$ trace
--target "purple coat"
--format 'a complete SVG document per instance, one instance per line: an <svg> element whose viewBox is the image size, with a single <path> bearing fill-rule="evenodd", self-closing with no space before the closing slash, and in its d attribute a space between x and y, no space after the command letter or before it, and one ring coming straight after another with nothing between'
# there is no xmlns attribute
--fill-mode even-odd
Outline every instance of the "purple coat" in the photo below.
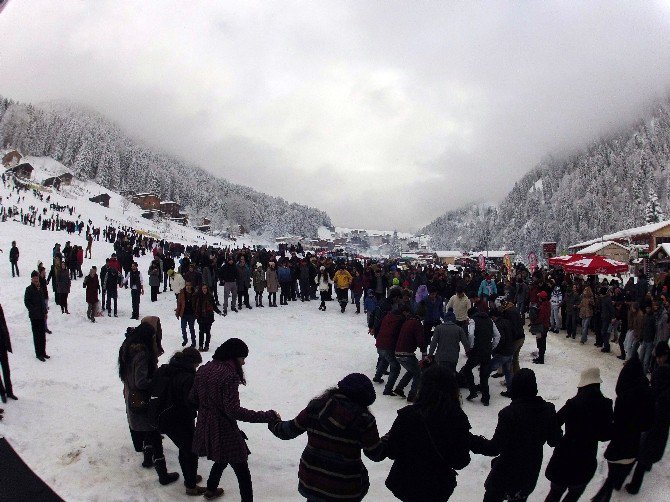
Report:
<svg viewBox="0 0 670 502"><path fill-rule="evenodd" d="M210 460L222 463L246 462L249 452L243 434L238 428L237 420L253 423L268 423L276 418L272 412L251 411L241 407L238 388L241 382L233 361L218 361L212 360L204 365L197 371L190 398L198 407L198 415L192 450L200 457L205 456Z"/></svg>

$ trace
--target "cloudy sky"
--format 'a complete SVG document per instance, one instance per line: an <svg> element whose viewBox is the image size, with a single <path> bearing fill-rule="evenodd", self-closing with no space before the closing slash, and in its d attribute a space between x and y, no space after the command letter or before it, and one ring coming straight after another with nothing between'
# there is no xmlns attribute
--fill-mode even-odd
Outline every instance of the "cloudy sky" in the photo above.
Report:
<svg viewBox="0 0 670 502"><path fill-rule="evenodd" d="M289 1L96 1L11 0L0 17L0 94L24 101L71 100L95 108L144 141L196 163L215 174L291 200L326 209L336 225L414 230L445 211L469 202L498 202L516 181L545 155L571 151L635 119L652 101L670 91L670 0L501 2Z"/></svg>

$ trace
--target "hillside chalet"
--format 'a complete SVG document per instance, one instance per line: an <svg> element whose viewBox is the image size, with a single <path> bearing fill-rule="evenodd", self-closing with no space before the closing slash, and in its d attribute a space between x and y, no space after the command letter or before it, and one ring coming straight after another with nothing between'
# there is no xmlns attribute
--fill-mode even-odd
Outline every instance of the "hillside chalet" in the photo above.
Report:
<svg viewBox="0 0 670 502"><path fill-rule="evenodd" d="M97 203L104 207L109 207L109 203L111 198L109 194L104 193L90 198L88 199L92 202Z"/></svg>
<svg viewBox="0 0 670 502"><path fill-rule="evenodd" d="M180 208L181 210L180 204L173 201L161 201L159 205L160 211L164 214L170 217L176 218L180 217Z"/></svg>
<svg viewBox="0 0 670 502"><path fill-rule="evenodd" d="M63 173L58 176L58 177L61 181L62 185L67 186L71 185L72 182L74 177L71 173Z"/></svg>
<svg viewBox="0 0 670 502"><path fill-rule="evenodd" d="M157 195L150 193L140 193L135 195L131 197L131 202L137 205L144 210L160 210L160 199Z"/></svg>
<svg viewBox="0 0 670 502"><path fill-rule="evenodd" d="M632 246L644 246L647 252L651 252L657 248L660 244L666 243L670 243L670 220L666 220L659 222L624 230L603 236L598 238L572 245L568 248L570 253L581 253L590 246L608 241L612 241L627 247Z"/></svg>
<svg viewBox="0 0 670 502"><path fill-rule="evenodd" d="M11 173L18 177L26 179L30 179L32 175L33 170L34 170L33 166L28 163L22 163L7 169L6 173Z"/></svg>
<svg viewBox="0 0 670 502"><path fill-rule="evenodd" d="M42 182L42 186L47 187L52 187L56 189L56 190L60 190L60 188L62 184L60 177L51 177L46 179Z"/></svg>
<svg viewBox="0 0 670 502"><path fill-rule="evenodd" d="M1 159L2 164L5 168L9 168L14 167L19 164L23 156L16 150L11 150L3 155L2 160Z"/></svg>

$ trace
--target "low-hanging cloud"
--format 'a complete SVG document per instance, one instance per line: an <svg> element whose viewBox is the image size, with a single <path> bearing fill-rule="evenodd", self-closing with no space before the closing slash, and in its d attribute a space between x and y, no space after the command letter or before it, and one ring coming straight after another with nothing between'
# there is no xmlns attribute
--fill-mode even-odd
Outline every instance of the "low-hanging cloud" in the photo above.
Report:
<svg viewBox="0 0 670 502"><path fill-rule="evenodd" d="M653 100L666 96L670 86L670 7L669 1L444 2L182 2L174 1L13 2L0 15L0 94L26 101L65 99L93 107L150 144L198 164L213 173L287 199L326 209L336 224L353 227L416 229L440 214L465 203L500 200L517 179L545 155L571 151L635 120Z"/></svg>

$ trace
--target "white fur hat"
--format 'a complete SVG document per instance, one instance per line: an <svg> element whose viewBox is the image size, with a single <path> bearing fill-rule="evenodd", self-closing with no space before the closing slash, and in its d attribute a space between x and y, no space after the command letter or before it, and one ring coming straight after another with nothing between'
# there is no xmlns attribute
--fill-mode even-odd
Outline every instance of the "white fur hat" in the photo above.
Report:
<svg viewBox="0 0 670 502"><path fill-rule="evenodd" d="M580 380L578 386L578 388L593 384L599 384L603 382L600 376L600 368L593 368L589 368L583 371L582 371Z"/></svg>

